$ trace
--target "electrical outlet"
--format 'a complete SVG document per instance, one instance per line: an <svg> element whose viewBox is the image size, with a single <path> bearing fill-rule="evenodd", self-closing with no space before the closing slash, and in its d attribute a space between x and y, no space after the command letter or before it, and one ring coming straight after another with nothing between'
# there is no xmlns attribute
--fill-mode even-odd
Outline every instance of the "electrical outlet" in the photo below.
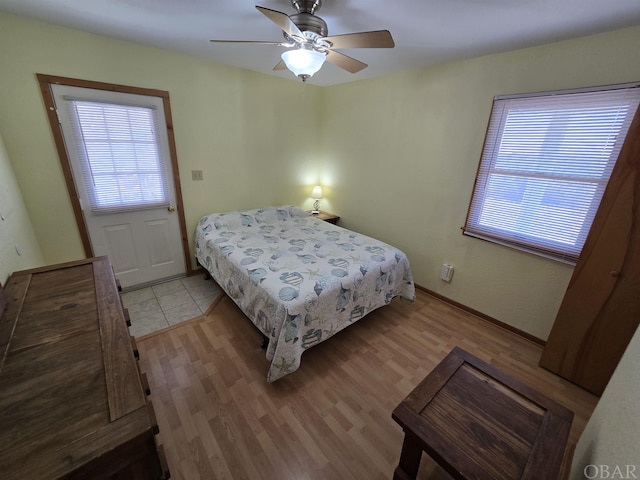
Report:
<svg viewBox="0 0 640 480"><path fill-rule="evenodd" d="M202 181L203 179L203 171L201 170L192 170L192 180L195 181Z"/></svg>
<svg viewBox="0 0 640 480"><path fill-rule="evenodd" d="M450 282L452 278L454 270L453 266L449 264L443 264L441 268L440 277L440 279L446 282Z"/></svg>

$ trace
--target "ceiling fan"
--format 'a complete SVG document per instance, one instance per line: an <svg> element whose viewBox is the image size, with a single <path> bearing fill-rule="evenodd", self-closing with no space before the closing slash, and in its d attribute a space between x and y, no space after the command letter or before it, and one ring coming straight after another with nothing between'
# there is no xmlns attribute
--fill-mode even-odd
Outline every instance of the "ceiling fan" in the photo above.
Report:
<svg viewBox="0 0 640 480"><path fill-rule="evenodd" d="M290 16L284 13L260 6L255 6L258 10L282 29L285 41L281 42L229 40L210 40L215 43L244 43L276 45L288 48L281 56L281 60L273 69L280 70L289 69L304 82L320 69L326 60L351 73L356 73L367 67L367 64L334 50L345 48L391 48L395 46L392 36L388 30L371 31L332 36L327 36L328 30L326 22L314 13L320 9L323 0L291 0L292 6L296 9L297 13Z"/></svg>

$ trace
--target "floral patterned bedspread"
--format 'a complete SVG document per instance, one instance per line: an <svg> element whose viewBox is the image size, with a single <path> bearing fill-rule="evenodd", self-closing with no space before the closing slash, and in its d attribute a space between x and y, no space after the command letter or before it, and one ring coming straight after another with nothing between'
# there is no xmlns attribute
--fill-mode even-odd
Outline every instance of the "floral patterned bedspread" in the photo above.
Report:
<svg viewBox="0 0 640 480"><path fill-rule="evenodd" d="M203 217L199 222L195 236L196 257L230 297L268 339L267 358L271 363L266 380L272 382L294 371L300 366L301 356L305 350L325 340L377 308L387 304L396 296L415 301L415 289L408 259L403 252L385 243L323 221L294 206L283 206L213 214Z"/></svg>

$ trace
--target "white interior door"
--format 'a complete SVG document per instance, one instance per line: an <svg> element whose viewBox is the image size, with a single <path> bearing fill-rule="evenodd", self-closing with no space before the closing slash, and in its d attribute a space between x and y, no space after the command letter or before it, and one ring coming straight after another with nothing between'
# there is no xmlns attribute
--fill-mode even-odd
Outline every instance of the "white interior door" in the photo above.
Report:
<svg viewBox="0 0 640 480"><path fill-rule="evenodd" d="M182 275L186 269L176 205L175 185L172 173L162 98L157 97L59 85L51 85L60 124L94 255L109 255L117 277L123 287L149 283Z"/></svg>

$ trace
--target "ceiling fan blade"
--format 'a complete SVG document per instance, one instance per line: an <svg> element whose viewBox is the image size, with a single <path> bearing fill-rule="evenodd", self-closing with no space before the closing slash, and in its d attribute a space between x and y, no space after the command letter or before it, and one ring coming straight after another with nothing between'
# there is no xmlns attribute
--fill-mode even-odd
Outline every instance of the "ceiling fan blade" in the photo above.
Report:
<svg viewBox="0 0 640 480"><path fill-rule="evenodd" d="M274 71L283 70L287 70L287 67L285 63L281 60L278 64L275 65L273 69Z"/></svg>
<svg viewBox="0 0 640 480"><path fill-rule="evenodd" d="M269 45L286 46L290 46L290 45L282 42L262 41L256 41L234 40L210 40L210 42L215 43L228 43L251 44L260 44Z"/></svg>
<svg viewBox="0 0 640 480"><path fill-rule="evenodd" d="M351 73L356 73L362 70L368 66L368 65L353 58L338 52L332 50L328 50L326 60Z"/></svg>
<svg viewBox="0 0 640 480"><path fill-rule="evenodd" d="M291 36L297 36L304 39L304 34L300 30L290 18L289 16L284 13L259 6L256 6L257 9L275 23L286 33Z"/></svg>
<svg viewBox="0 0 640 480"><path fill-rule="evenodd" d="M395 45L393 38L388 30L380 30L378 31L373 31L340 35L324 37L324 40L328 41L332 44L331 48L335 48L339 49L344 48L393 48Z"/></svg>

